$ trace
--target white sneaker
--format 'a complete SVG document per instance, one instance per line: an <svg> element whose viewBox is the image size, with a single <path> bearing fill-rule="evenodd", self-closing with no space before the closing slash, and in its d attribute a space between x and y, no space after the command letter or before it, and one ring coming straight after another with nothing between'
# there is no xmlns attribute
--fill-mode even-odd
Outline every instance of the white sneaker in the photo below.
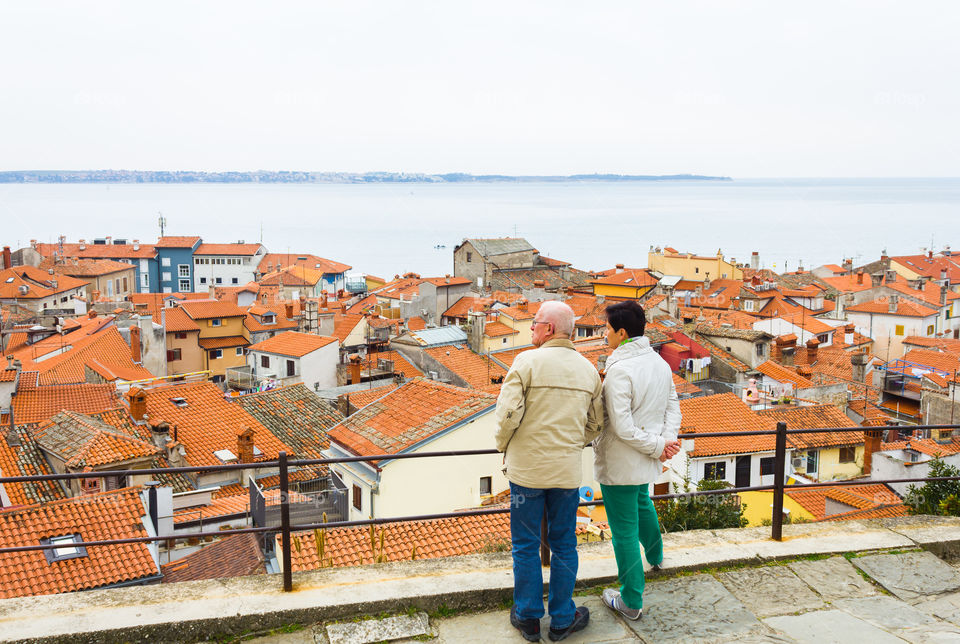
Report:
<svg viewBox="0 0 960 644"><path fill-rule="evenodd" d="M601 599L606 606L619 613L627 619L634 621L638 620L642 618L642 609L632 609L627 607L622 600L620 591L612 589L604 589Z"/></svg>

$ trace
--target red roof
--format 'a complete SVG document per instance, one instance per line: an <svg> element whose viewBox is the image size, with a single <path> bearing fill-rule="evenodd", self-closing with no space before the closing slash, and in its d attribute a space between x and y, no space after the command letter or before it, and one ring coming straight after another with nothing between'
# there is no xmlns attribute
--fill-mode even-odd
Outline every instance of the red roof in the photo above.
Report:
<svg viewBox="0 0 960 644"><path fill-rule="evenodd" d="M155 247L151 245L135 243L127 244L92 244L64 243L62 247L63 257L110 258L150 259L155 256ZM61 248L59 244L52 244L38 243L35 248L42 257L51 257L56 253L61 253Z"/></svg>
<svg viewBox="0 0 960 644"><path fill-rule="evenodd" d="M332 343L338 343L338 338L303 333L295 331L287 331L250 346L247 351L255 351L293 357L302 357Z"/></svg>
<svg viewBox="0 0 960 644"><path fill-rule="evenodd" d="M484 327L484 335L488 337L497 337L515 335L520 332L500 322L487 322Z"/></svg>
<svg viewBox="0 0 960 644"><path fill-rule="evenodd" d="M761 416L752 410L733 393L723 393L714 395L680 400L680 406L682 415L681 438L695 439L694 450L689 456L695 457L751 453L773 451L775 447L775 438L773 434L768 435L707 438L696 438L697 432L726 432L775 429L776 421Z"/></svg>
<svg viewBox="0 0 960 644"><path fill-rule="evenodd" d="M177 307L165 309L164 317L166 328L166 332L178 332L199 331L200 327L194 321L181 307Z"/></svg>
<svg viewBox="0 0 960 644"><path fill-rule="evenodd" d="M623 269L620 273L615 272L595 280L591 280L592 285L593 284L634 287L641 287L656 286L658 282L657 278L652 277L646 269L632 269Z"/></svg>
<svg viewBox="0 0 960 644"><path fill-rule="evenodd" d="M47 272L28 265L9 268L0 271L0 298L9 299L39 299L48 297L74 289L88 287L87 281L64 275L52 275ZM21 286L27 291L22 292Z"/></svg>
<svg viewBox="0 0 960 644"><path fill-rule="evenodd" d="M295 265L316 270L326 274L339 274L350 270L352 266L310 254L286 253L268 253L261 260L258 267L259 273L266 273L274 271L281 267L291 266Z"/></svg>
<svg viewBox="0 0 960 644"><path fill-rule="evenodd" d="M54 263L51 257L41 262L39 268L43 270L53 269L57 274L80 278L106 275L124 271L136 271L133 264L105 259L97 259L87 258L62 261Z"/></svg>
<svg viewBox="0 0 960 644"><path fill-rule="evenodd" d="M201 238L196 236L166 236L158 239L157 243L155 245L156 248L192 248L201 241Z"/></svg>
<svg viewBox="0 0 960 644"><path fill-rule="evenodd" d="M194 252L194 255L255 255L262 246L258 244L233 243L219 244L202 243Z"/></svg>
<svg viewBox="0 0 960 644"><path fill-rule="evenodd" d="M846 311L900 316L907 317L928 317L938 315L938 311L925 306L914 303L902 298L898 300L896 310L890 313L888 299L885 297L880 299L846 307Z"/></svg>
<svg viewBox="0 0 960 644"><path fill-rule="evenodd" d="M21 388L11 400L11 404L16 422L24 424L44 422L65 409L86 414L101 412L116 407L115 388L113 384L69 384L65 385L44 386L27 389ZM21 378L27 373L23 371Z"/></svg>
<svg viewBox="0 0 960 644"><path fill-rule="evenodd" d="M786 384L792 384L798 389L810 388L815 386L813 382L808 379L801 376L794 371L782 366L774 361L767 360L756 367L757 371L769 377L778 382Z"/></svg>
<svg viewBox="0 0 960 644"><path fill-rule="evenodd" d="M223 336L219 337L201 338L197 340L200 347L206 350L227 348L234 347L244 347L250 344L248 339L243 336Z"/></svg>
<svg viewBox="0 0 960 644"><path fill-rule="evenodd" d="M179 306L183 308L191 318L195 320L231 317L245 317L246 312L235 304L213 300L194 300L181 302Z"/></svg>

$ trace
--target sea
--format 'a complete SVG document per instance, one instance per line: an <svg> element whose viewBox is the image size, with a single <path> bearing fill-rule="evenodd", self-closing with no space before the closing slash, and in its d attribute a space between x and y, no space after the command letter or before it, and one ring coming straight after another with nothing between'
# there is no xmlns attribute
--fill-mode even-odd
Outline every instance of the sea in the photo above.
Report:
<svg viewBox="0 0 960 644"><path fill-rule="evenodd" d="M680 251L711 255L721 251L728 260L748 261L753 251L759 252L761 266L784 272L852 259L856 265L875 260L882 254L913 254L952 245L960 251L960 178L900 179L735 179L731 181L687 181L463 183L417 184L0 184L0 244L22 248L32 239L54 243L61 234L69 241L107 237L153 242L160 233L160 217L167 235L200 235L206 242L262 242L270 252L317 255L352 265L353 271L387 278L410 271L429 277L453 273L452 251L464 238L523 237L547 257L564 260L583 270L603 270L621 262L629 267L645 267L650 248L670 246Z"/></svg>

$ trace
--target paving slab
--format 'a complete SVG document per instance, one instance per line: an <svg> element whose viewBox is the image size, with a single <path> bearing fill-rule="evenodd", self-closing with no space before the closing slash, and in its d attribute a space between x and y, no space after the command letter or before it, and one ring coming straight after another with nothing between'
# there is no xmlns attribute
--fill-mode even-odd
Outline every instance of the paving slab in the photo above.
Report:
<svg viewBox="0 0 960 644"><path fill-rule="evenodd" d="M933 552L937 555L943 557L955 557L960 556L960 517L922 516L910 516L871 520L873 522L910 539L917 545Z"/></svg>
<svg viewBox="0 0 960 644"><path fill-rule="evenodd" d="M901 534L892 531L880 525L856 521L843 521L843 531L829 525L833 522L788 525L783 527L783 541L775 541L770 538L770 527L747 528L733 531L724 531L724 538L746 550L751 558L762 560L790 558L814 553L823 554L915 547L914 542Z"/></svg>
<svg viewBox="0 0 960 644"><path fill-rule="evenodd" d="M325 634L320 634L319 638L313 627L306 627L292 632L280 633L247 639L243 640L245 644L319 644L317 643L327 644L328 641ZM322 627L318 626L316 627L322 631Z"/></svg>
<svg viewBox="0 0 960 644"><path fill-rule="evenodd" d="M936 619L891 596L882 595L871 597L836 600L832 605L856 617L886 630L900 631L899 630L933 625L938 623Z"/></svg>
<svg viewBox="0 0 960 644"><path fill-rule="evenodd" d="M868 596L880 594L875 586L861 576L853 565L844 557L838 556L820 560L805 560L792 562L787 565L796 575L826 600Z"/></svg>
<svg viewBox="0 0 960 644"><path fill-rule="evenodd" d="M332 644L369 644L374 642L393 641L401 639L430 634L429 616L425 613L421 612L410 615L406 615L377 619L371 619L358 622L347 622L328 625L326 629L328 641Z"/></svg>
<svg viewBox="0 0 960 644"><path fill-rule="evenodd" d="M442 620L439 625L437 642L443 644L486 644L490 642L513 641L523 641L517 630L511 626L509 619L509 611L497 611L451 618ZM569 637L564 641L573 644L584 644L589 643L608 644L632 642L639 642L638 638L607 609L597 597L575 598L577 605L587 606L590 611L590 622L584 630ZM541 620L541 634L544 641L548 641L549 615Z"/></svg>
<svg viewBox="0 0 960 644"><path fill-rule="evenodd" d="M792 614L798 611L821 609L825 607L824 601L791 570L784 566L764 566L720 573L715 576L749 610L759 617Z"/></svg>
<svg viewBox="0 0 960 644"><path fill-rule="evenodd" d="M868 642L872 644L903 644L904 640L840 610L827 610L806 613L798 616L783 616L767 618L764 623L803 644L849 644L853 642Z"/></svg>
<svg viewBox="0 0 960 644"><path fill-rule="evenodd" d="M944 562L929 552L909 552L907 553L882 555L870 555L853 558L852 563L896 596L906 601L915 601L924 597L960 590L960 572Z"/></svg>
<svg viewBox="0 0 960 644"><path fill-rule="evenodd" d="M753 614L717 580L709 575L701 574L651 583L646 586L644 597L644 616L640 621L626 623L630 628L646 642L681 642L728 641L752 634L763 633L767 631Z"/></svg>
<svg viewBox="0 0 960 644"><path fill-rule="evenodd" d="M937 624L933 625L898 631L898 635L913 644L957 644L960 640L960 628L951 624Z"/></svg>
<svg viewBox="0 0 960 644"><path fill-rule="evenodd" d="M960 593L949 593L935 598L931 600L917 603L913 605L917 610L941 620L960 626Z"/></svg>

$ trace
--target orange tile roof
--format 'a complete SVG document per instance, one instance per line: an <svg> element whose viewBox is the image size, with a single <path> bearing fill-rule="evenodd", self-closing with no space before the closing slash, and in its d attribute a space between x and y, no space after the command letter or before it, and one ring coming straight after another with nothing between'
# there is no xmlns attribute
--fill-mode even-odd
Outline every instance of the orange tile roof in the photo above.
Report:
<svg viewBox="0 0 960 644"><path fill-rule="evenodd" d="M426 438L433 436L476 414L492 410L496 400L495 396L473 389L465 389L432 381L416 378L362 409L328 431L330 438L360 456L383 453L397 453L408 450Z"/></svg>
<svg viewBox="0 0 960 644"><path fill-rule="evenodd" d="M945 371L951 374L950 380L955 371L960 370L960 355L923 349L912 349L904 354L903 360L921 365L938 369Z"/></svg>
<svg viewBox="0 0 960 644"><path fill-rule="evenodd" d="M932 457L953 455L954 454L960 453L960 443L956 438L947 443L939 443L931 439L921 439L911 438L910 440L889 442L882 443L881 451L895 450L912 449Z"/></svg>
<svg viewBox="0 0 960 644"><path fill-rule="evenodd" d="M245 489L234 495L214 497L209 504L179 508L174 511L173 519L175 525L194 522L207 522L233 515L249 514L249 492Z"/></svg>
<svg viewBox="0 0 960 644"><path fill-rule="evenodd" d="M308 254L286 253L268 253L263 257L258 267L259 273L266 273L276 270L280 266L290 266L294 265L317 270L325 274L338 274L351 270L351 266L339 262Z"/></svg>
<svg viewBox="0 0 960 644"><path fill-rule="evenodd" d="M510 536L509 513L459 517L433 520L390 523L376 529L375 535L383 534L383 553L388 561L400 561L413 559L428 559L469 554L489 550L510 550ZM325 529L325 562L320 562L314 532L295 533L292 537L299 546L292 548L292 567L294 571L312 570L322 566L342 567L373 563L373 554L370 547L370 532L368 528Z"/></svg>
<svg viewBox="0 0 960 644"><path fill-rule="evenodd" d="M846 311L900 316L905 317L928 317L938 315L937 311L926 306L917 304L904 299L898 300L896 311L892 313L889 310L888 298L884 297L883 298L846 307Z"/></svg>
<svg viewBox="0 0 960 644"><path fill-rule="evenodd" d="M442 287L460 285L466 285L471 283L471 280L463 277L447 276L449 277L434 277L424 278L423 281L428 282L438 287Z"/></svg>
<svg viewBox="0 0 960 644"><path fill-rule="evenodd" d="M179 304L193 320L232 317L245 317L246 312L235 304L213 300L194 300L192 301L184 301Z"/></svg>
<svg viewBox="0 0 960 644"><path fill-rule="evenodd" d="M501 380L506 374L506 370L496 363L483 356L476 354L468 347L461 345L449 345L422 349L425 353L429 355L442 365L462 378L472 388L485 390L492 384L491 379Z"/></svg>
<svg viewBox="0 0 960 644"><path fill-rule="evenodd" d="M44 270L53 269L56 274L65 275L79 278L106 275L123 271L136 271L133 264L105 259L77 259L77 261L68 260L55 263L51 257L40 262L39 269Z"/></svg>
<svg viewBox="0 0 960 644"><path fill-rule="evenodd" d="M589 343L579 344L575 342L575 349L586 358L596 367L598 367L598 361L601 356L609 356L612 352L614 347L604 344L595 344Z"/></svg>
<svg viewBox="0 0 960 644"><path fill-rule="evenodd" d="M49 464L36 444L29 430L34 425L19 425L14 430L20 442L19 446L11 446L6 439L9 429L5 428L0 436L0 476L24 476L52 474ZM57 481L40 481L42 482L4 483L3 486L11 502L14 506L45 502L61 499L66 496L63 489Z"/></svg>
<svg viewBox="0 0 960 644"><path fill-rule="evenodd" d="M173 309L164 306L167 300L174 300L178 301L202 299L205 300L210 298L209 293L205 292L199 293L132 293L128 296L128 300L134 304L134 312L141 315L151 315L158 324L160 321L161 312L165 310L167 314Z"/></svg>
<svg viewBox="0 0 960 644"><path fill-rule="evenodd" d="M168 583L253 575L266 573L263 554L260 550L257 536L252 534L240 534L221 539L185 557L161 566L161 571L164 575L162 583Z"/></svg>
<svg viewBox="0 0 960 644"><path fill-rule="evenodd" d="M348 394L350 404L357 409L359 409L395 390L400 386L390 381L388 385L375 386L371 388L354 391Z"/></svg>
<svg viewBox="0 0 960 644"><path fill-rule="evenodd" d="M88 466L96 469L105 465L121 464L133 460L148 459L160 454L160 450L151 444L118 432L111 426L95 418L74 412L65 411L56 415L37 429L34 433L35 439L40 447L45 451L56 456L71 470L80 470Z"/></svg>
<svg viewBox="0 0 960 644"><path fill-rule="evenodd" d="M196 236L166 236L158 239L157 243L155 245L156 248L191 248L199 242L201 241L201 238Z"/></svg>
<svg viewBox="0 0 960 644"><path fill-rule="evenodd" d="M488 337L497 337L515 335L520 332L500 322L489 322L484 325L484 335Z"/></svg>
<svg viewBox="0 0 960 644"><path fill-rule="evenodd" d="M494 305L500 302L497 298L491 297L464 296L459 299L443 313L443 317L463 319L467 319L469 311L474 311L478 312L491 310Z"/></svg>
<svg viewBox="0 0 960 644"><path fill-rule="evenodd" d="M960 355L960 340L945 338L917 336L908 336L903 341L903 345L932 348L949 353Z"/></svg>
<svg viewBox="0 0 960 644"><path fill-rule="evenodd" d="M63 275L51 275L47 272L28 265L9 268L0 271L0 298L16 300L40 299L71 290L88 286L86 281ZM27 293L21 293L19 287L26 287ZM56 281L56 286L52 283Z"/></svg>
<svg viewBox="0 0 960 644"><path fill-rule="evenodd" d="M768 435L708 438L696 438L696 432L724 432L762 430L775 430L775 420L761 416L752 410L733 393L723 393L714 395L680 400L680 406L682 415L681 434L687 434L681 438L695 438L694 449L689 455L695 457L751 453L773 451L775 447L775 438L773 434Z"/></svg>
<svg viewBox="0 0 960 644"><path fill-rule="evenodd" d="M227 243L223 244L202 243L194 252L194 255L255 255L262 246L258 244Z"/></svg>
<svg viewBox="0 0 960 644"><path fill-rule="evenodd" d="M143 522L146 512L140 496L140 487L135 487L48 503L0 511L0 547L37 544L40 539L78 534L83 541L147 537ZM76 591L158 576L159 571L146 543L88 547L84 556L48 563L43 551L34 551L0 554L0 599Z"/></svg>
<svg viewBox="0 0 960 644"><path fill-rule="evenodd" d="M165 309L164 317L167 333L174 332L182 332L199 331L200 327L194 321L186 312L183 308L179 307Z"/></svg>
<svg viewBox="0 0 960 644"><path fill-rule="evenodd" d="M889 505L898 504L902 501L890 488L882 484L855 485L786 490L785 494L813 515L816 520L823 520L827 518L826 509L826 503L827 499L850 506L852 511L868 510Z"/></svg>
<svg viewBox="0 0 960 644"><path fill-rule="evenodd" d="M590 281L591 284L598 285L610 285L619 286L638 287L656 286L659 282L645 269L631 268L627 268L618 273L616 272Z"/></svg>
<svg viewBox="0 0 960 644"><path fill-rule="evenodd" d="M536 348L532 345L500 351L490 353L490 357L496 362L506 366L507 370L511 367L514 360L519 354L526 351Z"/></svg>
<svg viewBox="0 0 960 644"><path fill-rule="evenodd" d="M67 410L87 414L99 412L116 407L115 388L113 384L69 384L65 385L42 386L25 390L21 388L11 400L15 420L18 424L39 423L46 421L62 411Z"/></svg>
<svg viewBox="0 0 960 644"><path fill-rule="evenodd" d="M355 314L337 314L334 318L334 327L333 336L343 342L364 319L363 315Z"/></svg>
<svg viewBox="0 0 960 644"><path fill-rule="evenodd" d="M9 368L4 368L6 369L0 370L0 382L14 382L18 373L18 370Z"/></svg>
<svg viewBox="0 0 960 644"><path fill-rule="evenodd" d="M249 346L247 350L293 357L302 357L332 343L338 342L338 338L304 333L293 331L285 331L265 340Z"/></svg>
<svg viewBox="0 0 960 644"><path fill-rule="evenodd" d="M672 377L674 385L678 394L695 394L700 393L703 391L694 384L685 380L674 373Z"/></svg>
<svg viewBox="0 0 960 644"><path fill-rule="evenodd" d="M837 406L825 404L807 406L783 406L757 411L762 416L771 419L775 422L786 422L788 429L834 428L849 427L855 425ZM863 429L851 432L831 432L800 434L788 434L788 445L796 448L805 449L863 444L864 440Z"/></svg>
<svg viewBox="0 0 960 644"><path fill-rule="evenodd" d="M156 253L154 245L144 244L93 244L63 243L63 257L110 258L122 258L149 259L154 257ZM42 257L51 257L56 253L60 253L60 245L55 243L38 243L35 248Z"/></svg>
<svg viewBox="0 0 960 644"><path fill-rule="evenodd" d="M405 377L410 378L422 375L421 370L417 368L414 364L408 361L403 355L396 351L381 351L377 352L369 352L366 359L363 364L365 369L369 360L371 367L376 368L378 360L389 360L394 362L394 372L403 374Z"/></svg>
<svg viewBox="0 0 960 644"><path fill-rule="evenodd" d="M415 331L422 330L426 328L426 321L422 318L418 316L414 316L407 320L407 326L408 330Z"/></svg>
<svg viewBox="0 0 960 644"><path fill-rule="evenodd" d="M694 339L710 353L712 359L718 359L729 365L738 371L743 372L749 371L750 367L720 347L711 340L697 333Z"/></svg>
<svg viewBox="0 0 960 644"><path fill-rule="evenodd" d="M863 520L867 519L888 518L907 516L911 513L905 504L895 504L878 506L861 510L855 510L845 513L836 514L825 517L822 521Z"/></svg>
<svg viewBox="0 0 960 644"><path fill-rule="evenodd" d="M815 386L813 382L808 379L801 376L794 371L783 366L771 360L767 360L756 367L756 370L778 382L786 384L792 384L798 389L810 388Z"/></svg>
<svg viewBox="0 0 960 644"><path fill-rule="evenodd" d="M198 339L198 345L202 348L206 350L239 347L245 347L250 344L249 340L243 336L220 336L222 337L202 338Z"/></svg>
<svg viewBox="0 0 960 644"><path fill-rule="evenodd" d="M928 255L891 256L891 262L897 262L915 273L929 277L935 280L939 280L941 276L941 271L945 269L950 283L955 284L960 282L960 265L957 258L940 256L929 257Z"/></svg>
<svg viewBox="0 0 960 644"><path fill-rule="evenodd" d="M178 426L178 439L186 449L186 460L191 465L202 466L223 464L213 453L218 450L229 449L237 456L237 437L248 427L255 431L254 445L264 454L254 460L275 460L281 450L293 455L293 450L278 439L265 427L242 408L225 400L222 391L212 382L194 383L152 388L147 390L147 410L151 424L156 425L163 421ZM176 398L184 398L186 406L181 407L171 401Z"/></svg>
<svg viewBox="0 0 960 644"><path fill-rule="evenodd" d="M263 276L258 282L263 285L278 285L282 283L285 286L314 286L320 282L323 278L324 273L318 270L301 266L287 266Z"/></svg>
<svg viewBox="0 0 960 644"><path fill-rule="evenodd" d="M872 288L872 281L869 275L863 275L863 279L858 279L857 275L849 275L825 277L820 279L831 287L842 293L854 293Z"/></svg>
<svg viewBox="0 0 960 644"><path fill-rule="evenodd" d="M52 336L38 343L24 347L14 355L23 361L24 369L39 371L39 383L45 385L81 383L86 381L85 367L90 367L102 375L113 374L112 380L118 377L125 379L140 379L154 377L151 373L141 365L134 363L130 346L116 327L111 325L105 328L93 330L90 335L85 335L82 329L60 336ZM44 354L51 349L58 350L60 346L69 349L50 358L45 358Z"/></svg>

